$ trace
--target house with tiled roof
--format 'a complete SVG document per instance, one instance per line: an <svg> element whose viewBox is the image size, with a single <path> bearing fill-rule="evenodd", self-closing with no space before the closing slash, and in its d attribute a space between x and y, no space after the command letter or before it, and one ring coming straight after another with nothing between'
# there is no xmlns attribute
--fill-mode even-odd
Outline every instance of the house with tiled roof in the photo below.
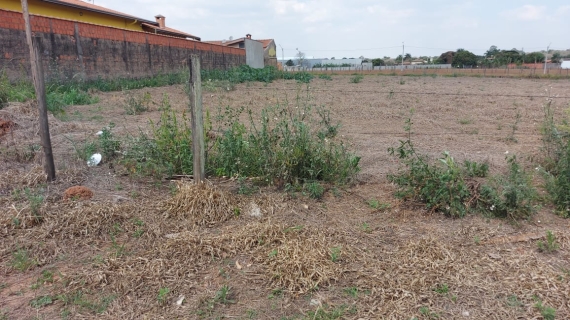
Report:
<svg viewBox="0 0 570 320"><path fill-rule="evenodd" d="M204 41L208 43L220 45L237 48L245 48L245 44L246 40L253 40L261 43L263 47L264 53L264 64L266 65L277 66L276 45L274 39L252 39L251 33L246 35L246 36L241 38L228 40Z"/></svg>
<svg viewBox="0 0 570 320"><path fill-rule="evenodd" d="M30 14L76 21L135 31L141 31L164 35L191 40L201 41L200 37L168 27L165 22L166 18L161 15L157 15L154 21L113 10L90 3L78 0L28 0ZM22 9L20 0L2 0L0 3L0 9L4 9L14 11L21 12Z"/></svg>

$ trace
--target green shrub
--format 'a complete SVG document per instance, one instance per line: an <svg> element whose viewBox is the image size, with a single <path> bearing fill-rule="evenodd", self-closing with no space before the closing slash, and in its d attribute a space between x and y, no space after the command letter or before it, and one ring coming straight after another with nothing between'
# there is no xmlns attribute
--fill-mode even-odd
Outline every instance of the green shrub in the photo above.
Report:
<svg viewBox="0 0 570 320"><path fill-rule="evenodd" d="M56 114L64 112L64 108L71 105L86 105L96 103L100 100L99 99L90 95L90 94L73 85L69 86L62 86L50 85L46 90L46 98L47 108L52 114Z"/></svg>
<svg viewBox="0 0 570 320"><path fill-rule="evenodd" d="M193 170L192 141L192 133L186 113L182 113L181 119L179 120L174 110L172 110L167 95L164 95L161 108L162 112L159 122L155 123L151 122L152 133L153 137L153 143L148 145L155 150L146 150L153 157L155 161L163 166L169 174L192 174Z"/></svg>
<svg viewBox="0 0 570 320"><path fill-rule="evenodd" d="M323 197L325 189L324 188L320 183L316 182L308 182L310 183L305 183L304 188L310 197L316 199L320 199Z"/></svg>
<svg viewBox="0 0 570 320"><path fill-rule="evenodd" d="M320 79L331 81L332 79L332 77L330 75L326 74L319 74L318 78L319 76L319 80Z"/></svg>
<svg viewBox="0 0 570 320"><path fill-rule="evenodd" d="M272 66L267 66L261 69L252 68L247 65L241 65L241 66L226 70L202 70L201 75L203 82L218 80L226 80L232 83L255 82L253 81L269 83L277 79L296 80L302 83L308 83L312 80L313 75L307 72L287 72L279 70Z"/></svg>
<svg viewBox="0 0 570 320"><path fill-rule="evenodd" d="M517 161L515 155L507 159L509 166L508 174L504 176L498 176L491 179L481 187L478 206L481 211L490 213L494 216L499 217L506 217L515 219L524 218L528 218L533 214L535 210L532 204L537 195L536 190L532 185L530 176L524 170Z"/></svg>
<svg viewBox="0 0 570 320"><path fill-rule="evenodd" d="M546 182L546 188L551 198L557 209L557 213L564 217L570 217L570 129L568 116L564 117L559 125L555 122L552 107L552 101L548 101L544 107L544 115L545 115L541 129L542 134L544 159L542 159L543 170L541 171Z"/></svg>
<svg viewBox="0 0 570 320"><path fill-rule="evenodd" d="M125 106L125 113L128 115L133 115L140 114L145 111L149 110L151 101L152 103L150 92L145 92L142 96L138 97L131 95L127 98Z"/></svg>
<svg viewBox="0 0 570 320"><path fill-rule="evenodd" d="M426 204L426 208L433 211L438 211L452 217L462 217L472 209L499 217L517 218L527 218L535 212L531 202L535 199L536 192L527 173L522 169L514 156L508 159L509 171L507 175L494 177L483 183L481 187L477 188L477 184L469 181L475 177L486 177L489 165L466 161L462 167L458 165L448 152L444 152L442 157L435 164L431 163L427 156L417 153L411 140L411 119L407 119L405 128L409 135L407 140L401 141L399 148L389 148L389 153L398 157L404 166L397 173L388 175L388 179L398 187L396 196L403 199L411 199L420 201Z"/></svg>
<svg viewBox="0 0 570 320"><path fill-rule="evenodd" d="M108 127L103 128L96 139L87 139L82 142L78 142L68 137L66 137L72 144L78 158L79 159L85 161L89 160L94 153L100 153L104 157L105 161L109 161L118 157L120 152L121 145L121 141L114 136L111 130L115 127L115 123L110 123Z"/></svg>
<svg viewBox="0 0 570 320"><path fill-rule="evenodd" d="M350 78L349 82L352 83L359 83L363 80L364 76L360 74L358 74L354 75L354 76Z"/></svg>
<svg viewBox="0 0 570 320"><path fill-rule="evenodd" d="M207 166L215 175L259 177L268 183L279 181L295 185L306 182L323 181L342 184L348 182L358 170L359 158L349 152L343 142L335 139L336 129L333 129L327 112L322 110L315 115L310 106L293 107L286 105L278 105L262 109L261 121L253 119L251 111L249 111L249 126L240 123L239 119L243 109L235 110L228 107L223 114L218 115L218 122L226 124L218 130L224 133L216 140L207 160Z"/></svg>

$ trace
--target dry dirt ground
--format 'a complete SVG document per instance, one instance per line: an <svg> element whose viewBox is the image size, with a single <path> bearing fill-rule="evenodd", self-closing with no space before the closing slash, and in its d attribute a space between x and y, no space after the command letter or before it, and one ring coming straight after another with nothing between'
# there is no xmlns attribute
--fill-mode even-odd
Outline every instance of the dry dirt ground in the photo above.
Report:
<svg viewBox="0 0 570 320"><path fill-rule="evenodd" d="M330 108L333 118L341 122L340 134L349 141L350 149L362 157L358 180L348 187L332 188L318 201L266 186L248 196L236 194L236 181L211 178L209 188L192 188L180 182L123 175L107 162L93 168L78 159L72 143L95 138L94 134L112 121L114 135L123 136L149 130L149 119L159 120L158 106L165 93L178 113L188 108L183 86L141 89L126 92L96 93L100 100L97 104L69 107L64 118L49 117L59 180L46 185L41 166L37 117L30 103L14 103L0 110L0 119L11 125L0 137L0 319L118 319L436 319L539 319L554 308L557 319L570 318L570 222L555 215L552 208L544 204L530 221L512 221L472 215L454 220L396 199L385 175L398 169L398 163L386 150L406 137L402 126L413 108L413 140L419 151L435 158L447 150L458 160L488 161L493 174L506 170L506 155L516 154L531 172L541 155L540 127L547 95L552 95L557 116L570 106L570 81L460 77L423 77L365 76L361 83L349 83L351 76L333 76L333 80L314 79L309 85L278 81L270 84L254 83L237 85L233 91L216 90L204 91L204 106L214 116L219 107L248 107L257 115L262 108L279 103L307 103ZM129 96L140 97L147 91L152 98L151 110L138 115L126 115L124 107ZM79 184L94 191L91 200L71 201L63 199L65 189ZM554 233L560 249L553 253L538 252L537 241L543 240L548 229ZM195 217L207 216L214 222L204 225ZM377 200L382 210L370 207L369 200Z"/></svg>

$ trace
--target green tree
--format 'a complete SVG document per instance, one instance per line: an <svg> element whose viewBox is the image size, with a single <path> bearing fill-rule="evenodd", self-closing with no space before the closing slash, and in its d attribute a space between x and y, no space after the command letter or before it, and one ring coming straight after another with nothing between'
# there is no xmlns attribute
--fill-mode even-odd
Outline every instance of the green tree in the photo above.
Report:
<svg viewBox="0 0 570 320"><path fill-rule="evenodd" d="M477 56L471 52L463 49L458 49L453 58L452 66L455 67L463 67L470 66L472 67L477 65Z"/></svg>
<svg viewBox="0 0 570 320"><path fill-rule="evenodd" d="M498 46L492 45L488 51L486 51L485 56L485 57L490 58L488 57L494 56L501 51L496 47Z"/></svg>
<svg viewBox="0 0 570 320"><path fill-rule="evenodd" d="M293 66L294 64L294 62L290 59L284 64L287 66Z"/></svg>
<svg viewBox="0 0 570 320"><path fill-rule="evenodd" d="M372 63L374 67L379 66L385 66L385 61L383 59L377 58L376 59L372 59Z"/></svg>
<svg viewBox="0 0 570 320"><path fill-rule="evenodd" d="M533 52L525 54L524 58L524 62L527 63L543 63L545 58L544 54L540 52Z"/></svg>
<svg viewBox="0 0 570 320"><path fill-rule="evenodd" d="M517 63L522 61L523 57L518 50L514 49L510 50L502 50L495 55L495 59L498 59L502 64Z"/></svg>
<svg viewBox="0 0 570 320"><path fill-rule="evenodd" d="M551 62L554 63L560 63L561 61L561 54L559 52L555 52L552 56L551 58Z"/></svg>
<svg viewBox="0 0 570 320"><path fill-rule="evenodd" d="M406 53L404 57L404 61L411 61L412 59L412 57L410 53Z"/></svg>

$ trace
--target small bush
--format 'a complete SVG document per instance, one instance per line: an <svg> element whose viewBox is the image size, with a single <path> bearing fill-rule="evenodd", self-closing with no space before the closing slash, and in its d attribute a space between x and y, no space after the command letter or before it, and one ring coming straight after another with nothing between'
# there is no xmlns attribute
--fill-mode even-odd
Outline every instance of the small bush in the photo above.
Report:
<svg viewBox="0 0 570 320"><path fill-rule="evenodd" d="M99 102L98 98L92 96L88 93L75 86L64 86L50 85L46 90L46 97L47 109L53 114L59 114L64 112L64 108L71 105L87 105Z"/></svg>
<svg viewBox="0 0 570 320"><path fill-rule="evenodd" d="M320 80L321 79L331 81L332 79L332 77L330 75L326 74L321 74L318 76Z"/></svg>
<svg viewBox="0 0 570 320"><path fill-rule="evenodd" d="M494 177L483 183L481 187L477 188L478 184L469 181L475 177L485 177L488 172L488 165L469 161L465 161L463 167L458 165L448 152L444 152L442 158L434 164L429 161L428 157L417 153L411 140L411 119L407 119L405 128L409 135L407 140L401 141L399 148L389 148L389 153L399 157L404 167L398 173L388 175L389 181L396 184L398 188L396 196L400 198L418 200L426 204L426 208L432 211L438 211L452 217L462 217L472 209L499 217L506 217L516 219L529 217L535 212L531 202L535 199L536 193L529 176L521 167L514 156L508 159L509 171L507 175Z"/></svg>
<svg viewBox="0 0 570 320"><path fill-rule="evenodd" d="M215 175L259 177L269 183L276 181L297 185L305 182L322 181L342 184L348 182L358 170L359 158L349 153L343 142L335 139L337 125L332 125L326 111L319 111L316 116L309 106L292 107L287 105L279 105L263 109L260 121L254 120L251 111L249 111L249 127L239 122L240 115L245 109L236 110L228 108L217 117L218 123L223 124L219 130L224 133L217 139L208 155L208 166Z"/></svg>
<svg viewBox="0 0 570 320"><path fill-rule="evenodd" d="M349 82L352 83L359 83L363 80L364 76L360 74L358 74L354 75L354 76L350 78Z"/></svg>
<svg viewBox="0 0 570 320"><path fill-rule="evenodd" d="M225 91L231 91L235 90L235 86L234 83L233 83L228 80L215 80L209 79L201 83L204 91L214 92Z"/></svg>
<svg viewBox="0 0 570 320"><path fill-rule="evenodd" d="M549 253L554 252L559 249L559 244L557 243L556 238L552 231L548 230L546 234L546 242L540 241L537 242L537 244L539 251Z"/></svg>
<svg viewBox="0 0 570 320"><path fill-rule="evenodd" d="M320 183L316 182L312 182L304 184L304 188L310 197L316 199L321 199L324 194L324 188Z"/></svg>
<svg viewBox="0 0 570 320"><path fill-rule="evenodd" d="M150 103L152 102L150 92L145 92L141 97L135 97L131 95L127 98L125 106L125 113L128 115L135 115L140 114L150 109Z"/></svg>
<svg viewBox="0 0 570 320"><path fill-rule="evenodd" d="M219 80L229 81L231 83L238 83L251 82L255 81L269 83L277 79L296 80L302 83L308 83L312 80L313 75L307 72L287 72L279 70L272 66L267 66L261 69L252 68L247 65L241 65L241 66L233 68L229 70L202 70L201 75L203 82Z"/></svg>
<svg viewBox="0 0 570 320"><path fill-rule="evenodd" d="M108 127L104 127L96 139L87 139L82 142L78 142L68 137L66 137L72 144L78 158L79 159L85 161L89 160L94 153L101 153L105 160L108 161L114 159L119 155L121 144L120 140L117 139L111 131L115 127L115 123L110 123Z"/></svg>
<svg viewBox="0 0 570 320"><path fill-rule="evenodd" d="M541 171L546 182L546 188L551 198L557 209L557 213L564 217L570 217L570 129L568 116L564 117L559 125L555 122L552 107L552 101L550 100L544 105L544 120L541 128L543 144L542 150L544 155L542 160L543 170Z"/></svg>
<svg viewBox="0 0 570 320"><path fill-rule="evenodd" d="M522 218L524 219L528 218L534 213L535 209L532 203L536 196L536 189L532 186L530 176L522 169L515 156L513 156L507 159L509 166L508 174L504 176L498 176L490 180L480 188L480 199L478 205L481 211L490 213L495 216L500 217L506 217L516 219Z"/></svg>

